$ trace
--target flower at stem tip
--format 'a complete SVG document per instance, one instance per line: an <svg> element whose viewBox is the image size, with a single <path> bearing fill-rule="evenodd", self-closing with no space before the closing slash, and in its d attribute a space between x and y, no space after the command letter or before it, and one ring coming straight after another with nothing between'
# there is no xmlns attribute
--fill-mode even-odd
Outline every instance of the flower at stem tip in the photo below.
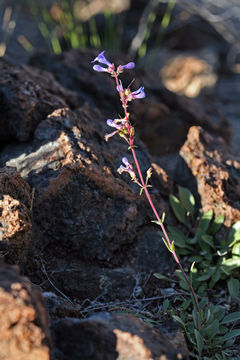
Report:
<svg viewBox="0 0 240 360"><path fill-rule="evenodd" d="M107 72L114 76L116 73L117 77L120 73L122 73L124 69L131 69L135 67L135 63L134 62L130 62L125 65L119 65L115 74L115 66L106 59L104 55L104 51L103 51L91 62L93 63L98 62L107 66L108 67L104 67L100 65L94 65L93 68L95 71L102 72Z"/></svg>

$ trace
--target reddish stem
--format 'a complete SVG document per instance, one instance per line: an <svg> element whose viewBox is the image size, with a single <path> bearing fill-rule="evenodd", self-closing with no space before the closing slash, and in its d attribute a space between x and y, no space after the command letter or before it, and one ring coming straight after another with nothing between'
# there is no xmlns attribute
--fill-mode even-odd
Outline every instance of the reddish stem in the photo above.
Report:
<svg viewBox="0 0 240 360"><path fill-rule="evenodd" d="M127 110L127 102L125 98L125 95L121 93L117 74L115 74L115 77L116 83L122 104L124 110L127 128L129 139L129 143L137 170L138 172L141 183L147 197L149 203L158 221L168 245L171 250L172 246L172 245L164 226L156 209L154 204L153 203L145 182L143 178L140 166L135 152L134 145L134 141L133 137L130 132L129 120L129 116ZM199 312L199 307L196 295L192 286L179 260L175 251L174 249L172 252L173 256L181 271L190 289L198 312Z"/></svg>

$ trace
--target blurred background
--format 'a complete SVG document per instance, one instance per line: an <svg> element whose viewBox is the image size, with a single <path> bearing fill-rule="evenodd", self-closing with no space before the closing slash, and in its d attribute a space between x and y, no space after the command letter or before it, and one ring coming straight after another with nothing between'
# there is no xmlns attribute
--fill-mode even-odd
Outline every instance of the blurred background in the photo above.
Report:
<svg viewBox="0 0 240 360"><path fill-rule="evenodd" d="M164 82L172 89L171 77L174 69L178 73L179 67L183 66L183 57L190 56L192 51L203 62L197 62L192 58L188 59L187 66L194 74L201 73L209 74L212 68L239 72L240 54L240 7L239 0L167 0L5 0L0 0L0 56L6 55L16 64L26 62L32 53L43 49L55 54L61 54L65 49L96 48L126 53L138 63L154 71L167 63L172 64L172 68L166 69ZM193 89L184 90L184 81L180 80L172 91L187 92L191 96L195 95ZM215 80L213 75L204 80L211 85ZM174 62L180 51L182 56Z"/></svg>

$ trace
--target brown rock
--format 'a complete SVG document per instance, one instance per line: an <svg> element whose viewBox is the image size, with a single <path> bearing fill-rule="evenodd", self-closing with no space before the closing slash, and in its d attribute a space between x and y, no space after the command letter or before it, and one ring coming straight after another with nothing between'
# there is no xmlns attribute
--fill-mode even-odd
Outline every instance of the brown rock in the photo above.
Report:
<svg viewBox="0 0 240 360"><path fill-rule="evenodd" d="M30 187L23 179L17 171L14 168L7 167L0 169L0 251L1 257L3 257L9 262L15 264L22 263L24 259L32 234L31 211L31 206Z"/></svg>
<svg viewBox="0 0 240 360"><path fill-rule="evenodd" d="M36 279L36 268L30 267L36 257L36 267L40 268L39 255L47 265L46 269L54 284L69 296L92 299L101 294L109 298L129 297L135 284L135 274L130 270L123 269L131 256L129 249L133 247L143 226L149 223L153 216L144 196L139 197L139 188L132 183L128 174L118 175L117 170L127 152L127 145L116 135L107 144L103 137L109 130L100 112L87 105L75 111L64 109L56 110L45 120L40 123L35 132L34 140L23 147L23 145L8 146L3 152L1 160L9 165L17 167L19 171L35 189L33 204L33 244L31 250L34 255L30 255L27 266L29 275L35 283L47 279L43 273ZM138 140L137 152L144 173L151 164L149 156L143 144ZM156 187L152 192L160 211L168 211L168 207ZM158 169L150 180L153 185L169 181ZM105 267L117 268L121 266L120 270L99 269L98 265ZM161 238L155 238L155 246L161 246ZM128 278L129 282L126 288L122 279ZM123 289L119 293L120 284ZM132 162L131 154L128 160Z"/></svg>
<svg viewBox="0 0 240 360"><path fill-rule="evenodd" d="M146 143L149 151L152 155L160 155L168 153L177 152L184 142L188 131L189 127L193 125L199 125L208 130L229 139L230 133L230 129L228 123L223 115L219 112L217 107L210 103L202 99L189 99L184 96L179 96L167 90L163 85L160 79L154 74L147 72L142 69L135 69L132 71L127 71L120 75L125 87L132 81L133 77L136 79L131 87L134 90L144 85L147 98L140 101L136 101L129 105L132 121L136 124L138 136ZM95 58L97 54L95 50L83 49L68 51L58 56L51 56L44 54L36 54L32 59L30 64L53 73L56 79L65 87L74 91L78 94L80 104L87 102L99 108L109 117L113 117L117 113L122 111L115 84L113 80L108 74L96 73L92 68L91 61ZM127 63L130 59L123 55L108 52L105 54L108 60L118 65Z"/></svg>
<svg viewBox="0 0 240 360"><path fill-rule="evenodd" d="M159 330L151 328L135 317L128 315L101 313L85 320L78 320L69 318L55 321L52 323L51 330L55 346L53 353L53 360L83 360L87 359L104 360L112 360L116 359L129 360L181 360L188 359L188 353L185 342L183 337L180 338L180 343L177 344L172 342Z"/></svg>
<svg viewBox="0 0 240 360"><path fill-rule="evenodd" d="M52 111L57 108L67 106L76 106L77 98L73 92L65 89L54 79L53 75L45 71L41 71L25 65L14 67L4 61L0 61L0 94L1 108L0 131L0 143L4 144L14 139L22 141L26 141L30 136L39 122L45 118Z"/></svg>
<svg viewBox="0 0 240 360"><path fill-rule="evenodd" d="M240 158L234 157L230 154L225 144L222 139L210 135L199 127L191 127L189 131L187 139L184 145L181 149L180 153L191 170L197 181L198 192L201 198L201 202L204 213L210 209L214 210L215 216L225 215L225 225L230 226L240 219Z"/></svg>
<svg viewBox="0 0 240 360"><path fill-rule="evenodd" d="M0 359L5 360L49 360L49 348L48 319L43 300L39 288L35 286L25 277L20 276L18 268L14 266L4 265L0 265L0 350Z"/></svg>

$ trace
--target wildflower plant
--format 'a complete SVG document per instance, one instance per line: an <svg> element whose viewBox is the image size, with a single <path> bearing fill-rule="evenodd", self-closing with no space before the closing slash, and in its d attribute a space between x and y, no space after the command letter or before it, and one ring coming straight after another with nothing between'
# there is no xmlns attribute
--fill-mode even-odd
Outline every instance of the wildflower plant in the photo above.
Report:
<svg viewBox="0 0 240 360"><path fill-rule="evenodd" d="M171 253L179 268L179 278L184 284L184 288L189 289L191 294L191 298L183 303L184 307L180 318L174 309L172 318L182 327L189 346L191 356L199 360L223 360L227 358L230 353L228 349L232 346L236 337L240 335L240 329L228 331L228 327L223 326L228 323L240 321L240 312L233 313L226 316L222 308L217 305L212 307L207 298L202 297L199 303L193 287L193 283L195 276L194 261L190 270L190 279L186 274L180 262L176 252L173 237L176 241L176 246L179 242L179 236L173 236L171 230L169 238L164 225L164 213L161 218L152 200L149 191L151 186L148 182L152 174L151 166L147 171L145 177L145 181L135 150L135 132L134 127L130 121L130 115L128 111L128 103L134 100L143 99L146 95L143 86L133 92L129 86L125 89L119 77L124 70L133 69L136 65L132 62L116 67L105 58L103 50L92 62L94 70L98 72L105 72L109 74L114 78L124 113L123 117L116 119L108 119L105 123L114 130L104 136L107 142L112 136L118 135L128 144L128 149L132 154L135 166L130 162L125 155L122 159L122 163L117 170L119 174L128 173L132 181L140 187L140 195L144 192L151 207L156 219L151 221L161 227L162 240L167 248ZM170 202L173 208L175 214L180 221L185 223L185 210L194 216L194 209L193 196L191 195L189 200L185 190L181 197L184 207L183 211L172 196ZM192 314L184 312L190 304L191 300L193 305ZM160 274L155 274L157 278L167 278ZM166 301L162 308L166 307Z"/></svg>
<svg viewBox="0 0 240 360"><path fill-rule="evenodd" d="M126 157L121 158L123 163L118 169L119 175L126 171L130 176L132 181L140 186L140 195L144 192L155 216L157 219L152 221L160 226L163 234L162 238L167 248L172 254L185 280L189 287L196 310L198 315L199 309L198 300L191 283L186 274L179 260L175 250L174 241L171 242L168 236L163 223L164 219L164 213L161 219L152 200L148 189L151 185L147 184L152 174L152 169L149 168L144 179L137 157L135 150L135 131L133 126L130 121L130 115L128 111L128 103L136 99L143 99L146 95L144 91L144 87L141 87L135 91L130 90L130 86L125 89L119 77L119 76L124 70L133 69L136 65L132 62L130 62L125 65L120 65L117 67L106 59L103 51L91 62L94 63L93 69L98 72L105 72L111 75L114 79L116 84L116 88L121 101L124 113L124 117L119 119L107 119L107 125L114 128L114 131L105 135L105 139L107 142L111 136L118 135L126 141L128 145L128 150L131 151L137 172L136 173L133 166Z"/></svg>

